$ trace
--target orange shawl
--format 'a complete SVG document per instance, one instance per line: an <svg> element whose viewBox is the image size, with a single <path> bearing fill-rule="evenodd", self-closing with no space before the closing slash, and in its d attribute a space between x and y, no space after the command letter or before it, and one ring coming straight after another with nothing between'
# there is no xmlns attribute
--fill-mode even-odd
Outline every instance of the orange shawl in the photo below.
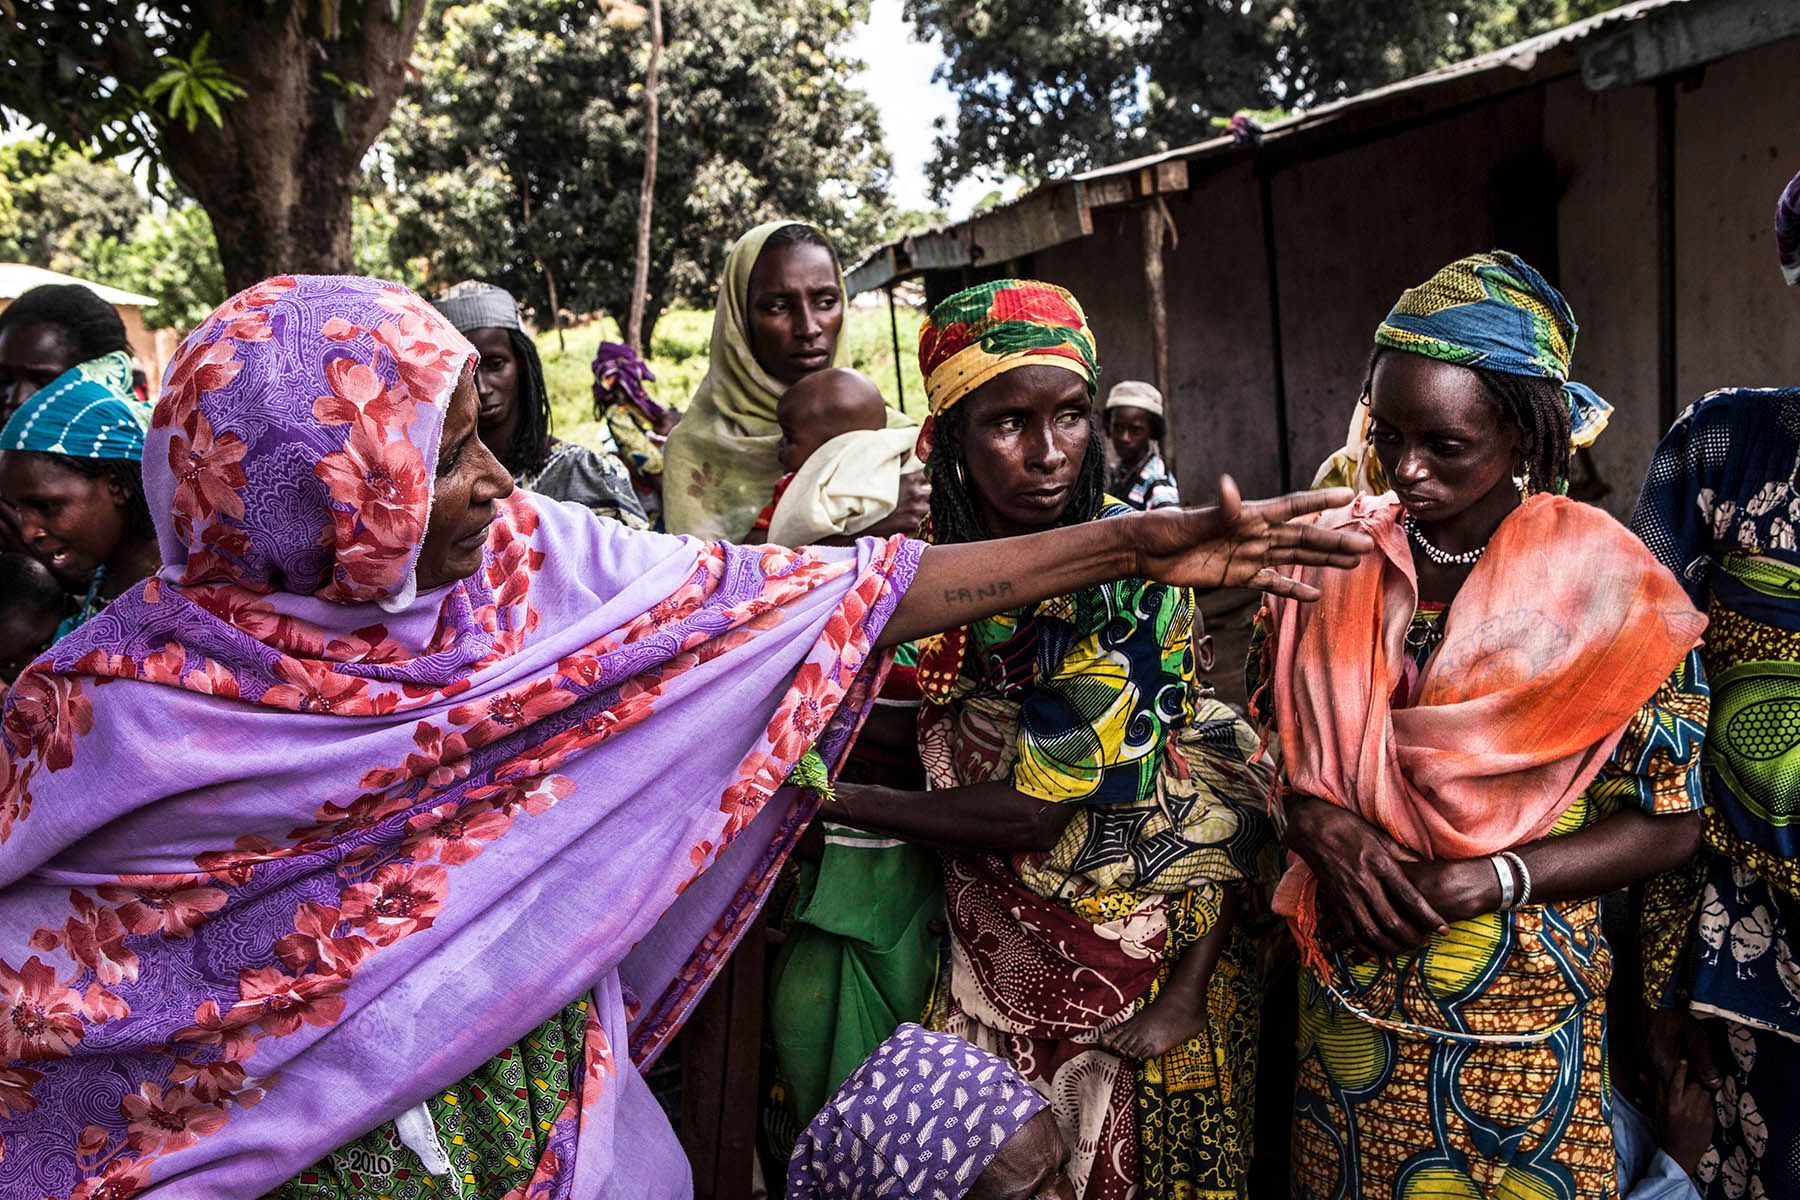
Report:
<svg viewBox="0 0 1800 1200"><path fill-rule="evenodd" d="M1359 529L1374 537L1378 550L1349 572L1299 566L1293 574L1320 587L1323 598L1313 606L1275 597L1268 604L1276 664L1271 679L1288 787L1355 811L1421 857L1455 859L1485 856L1543 836L1604 765L1631 719L1699 640L1706 623L1671 573L1629 531L1600 510L1561 497L1533 495L1502 522L1448 613L1442 643L1423 669L1412 706L1396 709L1389 702L1407 663L1404 641L1418 602L1416 577L1397 499L1388 494L1320 515L1321 526ZM1303 949L1313 950L1315 880L1304 863L1294 859L1276 894L1276 910L1289 917Z"/></svg>

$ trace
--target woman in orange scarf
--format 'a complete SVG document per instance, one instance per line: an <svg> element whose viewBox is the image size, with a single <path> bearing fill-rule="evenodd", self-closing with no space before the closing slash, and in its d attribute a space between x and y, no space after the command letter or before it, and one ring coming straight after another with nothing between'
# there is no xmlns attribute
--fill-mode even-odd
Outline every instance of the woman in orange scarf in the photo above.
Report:
<svg viewBox="0 0 1800 1200"><path fill-rule="evenodd" d="M1252 690L1279 740L1289 870L1276 897L1305 959L1294 1155L1295 1197L1611 1197L1617 1194L1605 1062L1605 994L1612 958L1600 930L1598 897L1687 859L1696 845L1699 753L1708 707L1695 649L1705 623L1671 574L1610 516L1564 498L1571 445L1604 421L1604 403L1566 377L1576 326L1561 294L1516 256L1498 252L1458 261L1404 295L1381 329L1364 398L1370 449L1395 491L1322 515L1321 525L1370 533L1378 552L1331 586L1313 611L1272 600L1252 654Z"/></svg>

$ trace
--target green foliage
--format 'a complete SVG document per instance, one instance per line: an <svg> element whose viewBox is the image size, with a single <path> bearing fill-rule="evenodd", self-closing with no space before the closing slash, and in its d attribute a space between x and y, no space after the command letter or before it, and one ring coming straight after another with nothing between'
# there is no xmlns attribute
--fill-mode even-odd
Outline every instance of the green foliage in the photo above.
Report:
<svg viewBox="0 0 1800 1200"><path fill-rule="evenodd" d="M591 363L601 340L619 340L617 325L603 319L538 334L535 340L542 358L558 436L591 443L602 439L601 427L593 420ZM677 308L664 314L651 341L649 361L657 379L649 388L660 404L684 408L707 371L712 312ZM895 399L894 355L886 304L877 308L849 310L842 335L853 366L872 377L891 404ZM921 419L925 413L924 393L917 362L918 330L925 316L918 310L904 305L897 308L905 410Z"/></svg>
<svg viewBox="0 0 1800 1200"><path fill-rule="evenodd" d="M404 10L420 0L247 0L241 5L198 5L183 3L84 4L0 4L0 119L8 128L40 124L58 141L86 148L104 158L127 156L148 164L152 189L161 187L167 131L175 126L193 133L203 119L216 130L227 124L226 106L251 96L242 80L211 52L215 32L222 41L234 40L262 20L285 21L285 5L296 2L306 31L326 44L341 42L363 23L365 9L398 25ZM367 86L333 75L327 45L300 68L331 76L347 95L371 95ZM300 121L304 112L282 113L285 120Z"/></svg>
<svg viewBox="0 0 1800 1200"><path fill-rule="evenodd" d="M186 202L160 213L145 213L127 238L113 236L91 239L82 247L83 275L96 281L154 297L158 305L143 314L148 326L173 328L184 334L199 324L228 294L210 219L199 206Z"/></svg>
<svg viewBox="0 0 1800 1200"><path fill-rule="evenodd" d="M128 174L109 163L94 161L64 146L53 146L34 138L0 146L0 261L17 261L79 275L83 269L83 247L95 238L127 238L149 206Z"/></svg>
<svg viewBox="0 0 1800 1200"><path fill-rule="evenodd" d="M208 118L214 128L223 128L220 103L242 98L248 94L224 68L223 64L209 56L210 32L201 34L198 41L186 57L172 56L166 60L174 64L159 75L144 89L143 98L148 102L162 101L170 120L183 121L190 132L195 129L201 116Z"/></svg>
<svg viewBox="0 0 1800 1200"><path fill-rule="evenodd" d="M389 118L427 0L242 0L236 4L136 0L130 3L24 3L0 0L0 128L42 127L51 139L105 159L125 159L154 195L172 202L181 195L203 206L212 220L228 279L238 288L278 271L344 271L352 266L352 204L362 159Z"/></svg>
<svg viewBox="0 0 1800 1200"><path fill-rule="evenodd" d="M906 0L905 11L922 37L940 39L947 57L937 74L958 97L955 120L941 122L928 178L939 197L965 177L1047 177L1212 137L1214 120L1240 110L1290 110L1311 107L1473 56L1613 7L1621 0L1128 0Z"/></svg>
<svg viewBox="0 0 1800 1200"><path fill-rule="evenodd" d="M352 212L353 225L352 236L355 273L390 280L418 290L424 285L426 264L423 258L407 258L395 248L394 237L399 221L393 195L365 182L364 192L355 199Z"/></svg>
<svg viewBox="0 0 1800 1200"><path fill-rule="evenodd" d="M399 191L394 245L405 255L428 256L434 285L481 277L509 289L547 325L551 323L550 279L563 313L623 313L628 306L645 135L641 84L648 48L643 29L604 18L593 0L497 0L436 8L421 35L416 56L423 77L405 98L387 135ZM873 107L848 81L860 66L843 49L868 0L667 0L660 94L661 128L647 313L677 302L706 306L729 244L751 224L782 215L815 222L833 237L847 261L888 234L887 162Z"/></svg>

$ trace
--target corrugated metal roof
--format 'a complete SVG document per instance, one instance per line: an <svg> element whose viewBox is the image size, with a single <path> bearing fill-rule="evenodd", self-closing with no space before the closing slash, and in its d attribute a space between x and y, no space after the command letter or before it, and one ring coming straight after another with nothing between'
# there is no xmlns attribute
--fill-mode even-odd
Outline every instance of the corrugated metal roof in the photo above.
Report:
<svg viewBox="0 0 1800 1200"><path fill-rule="evenodd" d="M154 307L158 302L153 298L62 273L22 263L0 263L0 300L13 300L35 287L47 284L79 284L88 288L114 306Z"/></svg>
<svg viewBox="0 0 1800 1200"><path fill-rule="evenodd" d="M852 295L923 270L968 265L1013 255L983 253L982 226L1005 230L1007 249L1044 249L1092 231L1086 212L1090 195L1116 202L1120 184L1140 175L1148 192L1165 191L1161 177L1179 164L1179 188L1187 187L1185 168L1228 156L1268 153L1290 145L1297 151L1313 134L1356 126L1374 130L1535 82L1580 71L1591 89L1635 82L1800 32L1800 4L1790 0L1640 0L1480 56L1320 106L1266 126L1258 147L1242 147L1226 135L1041 183L1013 201L960 221L901 239L873 250L847 274ZM1640 39L1634 35L1647 18L1684 7L1693 10L1690 19L1657 24ZM1027 209L1064 214L1060 220L1033 223L1036 236L1023 238L1019 229Z"/></svg>

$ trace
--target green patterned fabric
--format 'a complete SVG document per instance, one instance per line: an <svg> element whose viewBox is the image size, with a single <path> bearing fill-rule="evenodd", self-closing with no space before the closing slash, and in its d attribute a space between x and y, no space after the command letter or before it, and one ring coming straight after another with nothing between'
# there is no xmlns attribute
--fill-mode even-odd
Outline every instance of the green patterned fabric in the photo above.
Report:
<svg viewBox="0 0 1800 1200"><path fill-rule="evenodd" d="M1066 289L1038 281L1008 279L979 284L951 295L934 308L920 332L919 354L930 414L938 416L977 388L1006 371L1029 365L1054 365L1083 377L1091 396L1097 390L1098 369L1097 344L1081 306Z"/></svg>
<svg viewBox="0 0 1800 1200"><path fill-rule="evenodd" d="M1139 894L1184 892L1203 883L1253 879L1263 875L1270 831L1262 815L1268 783L1266 766L1255 762L1258 738L1230 709L1202 693L1193 646L1195 603L1190 591L1135 578L1056 597L1030 608L1000 614L922 642L919 685L931 706L958 706L960 753L993 760L987 773L1038 799L1081 806L1051 851L1022 861L1019 878L1040 896L1071 898L1099 889L1120 888ZM1099 515L1107 519L1135 511L1110 497ZM921 742L929 769L940 740L927 732Z"/></svg>
<svg viewBox="0 0 1800 1200"><path fill-rule="evenodd" d="M459 1200L499 1200L523 1189L530 1180L544 1151L544 1138L569 1101L576 1074L582 1067L589 1004L584 998L569 1005L518 1042L427 1103L439 1144L453 1167L448 1175L431 1175L416 1153L401 1142L396 1126L390 1121L330 1154L272 1193L269 1200L418 1200L425 1197L450 1197Z"/></svg>

